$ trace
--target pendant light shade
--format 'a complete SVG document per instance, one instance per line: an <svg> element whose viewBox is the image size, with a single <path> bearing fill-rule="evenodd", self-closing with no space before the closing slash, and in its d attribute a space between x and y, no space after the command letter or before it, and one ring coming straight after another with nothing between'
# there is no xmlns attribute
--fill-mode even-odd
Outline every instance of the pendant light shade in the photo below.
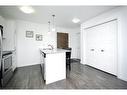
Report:
<svg viewBox="0 0 127 95"><path fill-rule="evenodd" d="M50 32L50 21L48 21L48 32Z"/></svg>
<svg viewBox="0 0 127 95"><path fill-rule="evenodd" d="M56 30L55 19L55 15L52 15L52 26L50 21L48 21L49 28L48 26L48 32L52 32L50 31L55 32Z"/></svg>
<svg viewBox="0 0 127 95"><path fill-rule="evenodd" d="M52 31L54 31L52 32L56 31L55 22L55 15L52 15L53 19Z"/></svg>

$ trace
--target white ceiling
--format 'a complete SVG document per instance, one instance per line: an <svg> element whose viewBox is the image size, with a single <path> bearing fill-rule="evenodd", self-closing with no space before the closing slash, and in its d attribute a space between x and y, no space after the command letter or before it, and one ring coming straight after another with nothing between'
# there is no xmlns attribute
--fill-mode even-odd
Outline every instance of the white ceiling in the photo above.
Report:
<svg viewBox="0 0 127 95"><path fill-rule="evenodd" d="M50 20L52 20L52 14L55 14L56 16L56 25L61 27L72 28L79 27L81 23L85 21L102 13L116 7L117 6L33 6L34 10L35 8L35 13L31 14L26 14L19 10L18 6L0 6L0 15L2 15L4 17L8 18L24 20L38 23L47 24L48 24L49 19ZM82 21L78 24L72 23L72 19L75 17L76 17L80 19Z"/></svg>

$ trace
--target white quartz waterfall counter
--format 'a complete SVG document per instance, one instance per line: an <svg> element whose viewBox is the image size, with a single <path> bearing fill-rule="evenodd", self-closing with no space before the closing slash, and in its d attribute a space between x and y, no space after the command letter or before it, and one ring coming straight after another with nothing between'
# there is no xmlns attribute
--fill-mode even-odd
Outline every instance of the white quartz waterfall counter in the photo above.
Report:
<svg viewBox="0 0 127 95"><path fill-rule="evenodd" d="M45 59L44 64L44 77L46 84L47 84L57 81L61 80L66 78L66 52L68 51L60 49L54 50L46 50L40 49L40 52L44 52L46 56L45 55L44 61Z"/></svg>

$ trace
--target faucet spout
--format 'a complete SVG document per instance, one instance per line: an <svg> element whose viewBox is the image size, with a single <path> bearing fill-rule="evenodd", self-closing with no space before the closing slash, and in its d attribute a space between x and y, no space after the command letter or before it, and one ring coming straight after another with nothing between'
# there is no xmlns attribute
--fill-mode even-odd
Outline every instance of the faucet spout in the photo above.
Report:
<svg viewBox="0 0 127 95"><path fill-rule="evenodd" d="M51 50L55 49L52 47L54 46L49 44L48 47L51 47Z"/></svg>

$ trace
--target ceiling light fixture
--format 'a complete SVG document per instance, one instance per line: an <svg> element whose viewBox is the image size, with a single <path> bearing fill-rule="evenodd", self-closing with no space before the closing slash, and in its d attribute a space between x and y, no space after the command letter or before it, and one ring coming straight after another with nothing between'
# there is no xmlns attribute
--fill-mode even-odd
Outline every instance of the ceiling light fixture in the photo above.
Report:
<svg viewBox="0 0 127 95"><path fill-rule="evenodd" d="M32 7L28 6L21 6L23 7L19 7L21 11L27 14L33 13L34 11L34 9Z"/></svg>
<svg viewBox="0 0 127 95"><path fill-rule="evenodd" d="M80 21L81 20L77 18L73 18L72 21L74 23L79 23Z"/></svg>

